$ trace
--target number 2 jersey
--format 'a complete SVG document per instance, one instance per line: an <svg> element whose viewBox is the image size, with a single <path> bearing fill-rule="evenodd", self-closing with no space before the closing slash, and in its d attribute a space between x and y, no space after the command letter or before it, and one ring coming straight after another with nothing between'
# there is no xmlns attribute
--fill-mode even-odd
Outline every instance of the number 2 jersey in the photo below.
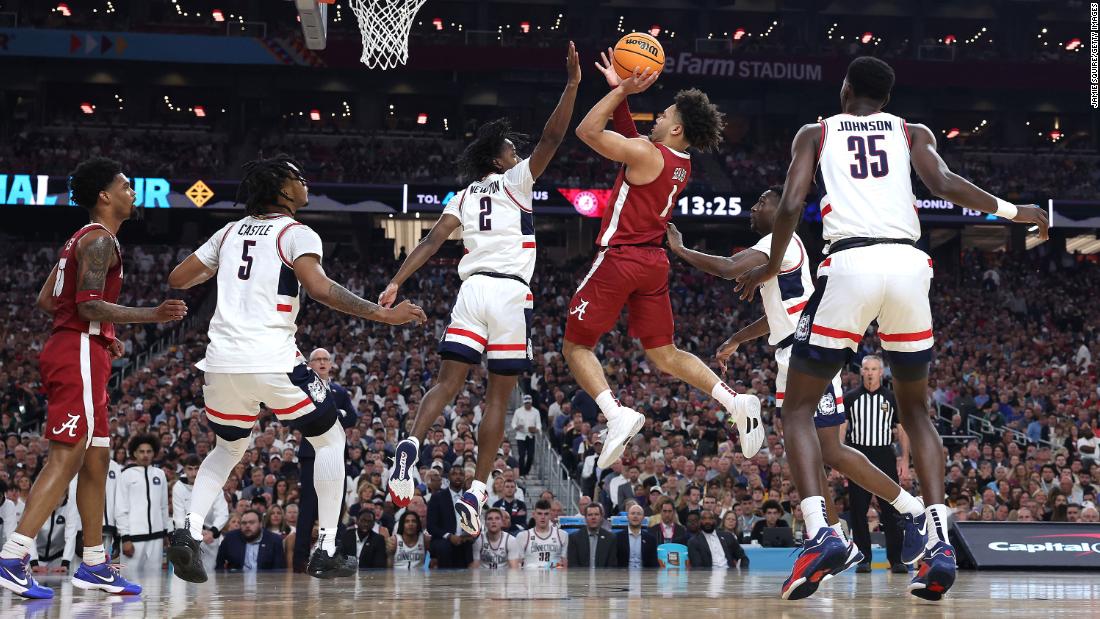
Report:
<svg viewBox="0 0 1100 619"><path fill-rule="evenodd" d="M818 186L822 193L820 200L824 240L831 241L854 237L886 238L918 240L921 234L910 177L910 145L906 123L902 118L883 112L864 116L839 114L820 121L821 131L818 159Z"/></svg>
<svg viewBox="0 0 1100 619"><path fill-rule="evenodd" d="M299 304L300 285L293 269L293 262L304 254L323 255L321 238L307 226L286 215L249 216L226 225L194 253L207 268L217 269L217 306L209 327L209 342L205 358L195 365L202 371L229 374L262 373L289 373L301 362L294 337Z"/></svg>
<svg viewBox="0 0 1100 619"><path fill-rule="evenodd" d="M462 281L477 272L496 273L518 277L529 284L535 269L536 247L533 214L533 177L531 173L529 159L525 159L503 174L491 174L479 181L475 181L449 201L443 212L457 217L462 222L461 231L465 253L457 268Z"/></svg>

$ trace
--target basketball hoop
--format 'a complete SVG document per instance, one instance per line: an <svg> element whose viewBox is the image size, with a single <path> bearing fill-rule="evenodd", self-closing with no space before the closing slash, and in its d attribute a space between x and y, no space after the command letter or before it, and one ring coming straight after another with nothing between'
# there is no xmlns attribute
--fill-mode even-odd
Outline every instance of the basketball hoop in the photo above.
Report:
<svg viewBox="0 0 1100 619"><path fill-rule="evenodd" d="M408 57L408 42L411 25L416 14L426 0L350 0L351 8L357 18L362 37L363 49L361 60L368 68L389 69L406 64Z"/></svg>

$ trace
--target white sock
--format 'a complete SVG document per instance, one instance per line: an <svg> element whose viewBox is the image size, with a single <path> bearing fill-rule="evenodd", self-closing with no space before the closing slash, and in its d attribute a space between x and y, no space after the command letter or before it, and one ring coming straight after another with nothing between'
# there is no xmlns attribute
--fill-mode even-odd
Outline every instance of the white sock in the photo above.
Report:
<svg viewBox="0 0 1100 619"><path fill-rule="evenodd" d="M821 496L811 496L801 500L800 504L806 525L808 539L814 539L820 530L827 527L824 498Z"/></svg>
<svg viewBox="0 0 1100 619"><path fill-rule="evenodd" d="M733 414L737 393L725 383L720 380L712 389L711 396L721 403L728 413Z"/></svg>
<svg viewBox="0 0 1100 619"><path fill-rule="evenodd" d="M83 552L83 563L89 566L93 566L101 564L106 561L106 555L104 545L102 544L92 547L84 547Z"/></svg>
<svg viewBox="0 0 1100 619"><path fill-rule="evenodd" d="M607 420L609 422L618 417L620 404L614 397L610 389L608 389L599 394L595 399L597 404Z"/></svg>
<svg viewBox="0 0 1100 619"><path fill-rule="evenodd" d="M319 543L326 553L334 555L337 529L340 514L341 500L343 495L345 470L343 460L346 440L344 431L339 423L335 423L325 433L307 438L316 450L314 470L314 480L317 496L319 530L321 535Z"/></svg>
<svg viewBox="0 0 1100 619"><path fill-rule="evenodd" d="M0 552L0 558L5 559L21 559L25 556L31 553L35 543L33 538L21 534L17 532L13 532L8 539Z"/></svg>
<svg viewBox="0 0 1100 619"><path fill-rule="evenodd" d="M841 539L847 543L848 540L844 532L843 527L840 521L839 522L829 525L837 534Z"/></svg>
<svg viewBox="0 0 1100 619"><path fill-rule="evenodd" d="M917 516L924 512L924 508L923 503L904 489L901 489L899 495L893 500L889 502L898 512L904 515Z"/></svg>
<svg viewBox="0 0 1100 619"><path fill-rule="evenodd" d="M925 511L927 518L928 542L926 547L931 548L938 540L949 544L948 529L948 517L949 511L946 505L941 503L929 506Z"/></svg>
<svg viewBox="0 0 1100 619"><path fill-rule="evenodd" d="M486 483L479 480L472 480L469 491L475 495L481 505L484 505L488 495Z"/></svg>
<svg viewBox="0 0 1100 619"><path fill-rule="evenodd" d="M245 438L234 441L227 441L218 438L214 449L203 460L195 480L188 510L188 528L192 537L196 540L202 540L202 525L214 502L221 492L233 468L241 459L247 449L249 440Z"/></svg>

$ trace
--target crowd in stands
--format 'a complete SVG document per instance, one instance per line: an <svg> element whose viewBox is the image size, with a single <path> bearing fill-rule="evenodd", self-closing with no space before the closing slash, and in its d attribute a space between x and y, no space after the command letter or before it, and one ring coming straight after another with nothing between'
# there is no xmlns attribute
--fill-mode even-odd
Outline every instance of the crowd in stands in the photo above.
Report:
<svg viewBox="0 0 1100 619"><path fill-rule="evenodd" d="M1091 292L1100 288L1100 267L1068 256L1053 256L1043 246L1024 255L964 253L961 274L940 273L932 290L937 340L927 404L948 449L947 492L957 520L1095 521L1099 483L1097 426L1100 403L1095 360L1100 320L1088 309ZM541 268L533 281L538 305L531 331L536 369L522 380L513 405L529 394L543 419L541 425L584 493L575 515L593 518L579 534L597 544L608 515L627 512L630 535L641 529L699 548L713 534L735 564L741 544L759 541L764 529L786 522L798 539L804 527L783 448L783 421L775 412L773 356L763 340L744 345L732 359L726 377L737 390L755 393L763 402L769 435L762 453L747 461L710 398L658 373L621 326L604 337L596 350L623 404L645 412L646 425L610 471L596 468L604 421L593 401L575 386L560 351L568 302L588 263L574 262ZM543 517L555 522L574 513L566 497L528 496L512 442L495 454L478 454L476 431L482 415L486 370L474 367L464 391L429 433L418 472L422 482L410 507L396 510L384 488L393 447L411 426L416 408L440 366L436 348L459 284L453 264L437 264L406 284L401 294L421 303L431 320L421 327L394 328L342 315L309 300L303 303L297 340L304 354L322 346L333 355L332 379L348 389L358 419L348 430L346 546L359 554L363 567L419 566L426 550L436 566L459 566L479 560L468 537L451 539L446 550L438 545L455 527L449 487L468 483L478 457L495 458L490 503L500 508L501 530L517 535ZM131 438L149 433L158 444L153 464L163 469L171 489L215 443L203 409L201 373L192 365L204 355L205 323L200 319L168 349L112 386L112 455L119 466L133 462ZM48 444L39 434L45 404L34 355L47 336L46 317L29 306L52 261L51 250L12 247L8 258L17 275L1 283L0 426L4 442L0 479L8 489L4 499L19 507L43 462ZM272 569L292 567L299 509L298 436L265 412L253 435L252 446L225 486L225 517L211 543L276 535L285 551L264 559ZM739 303L728 285L677 264L671 284L679 346L708 360L728 334L759 316L760 308ZM128 247L124 300L150 302L168 294L162 277L184 249ZM353 291L371 299L383 289L395 265L364 265L342 247L326 256L326 271ZM829 487L841 514L847 515L847 481L833 471ZM121 334L131 355L157 334L125 329ZM874 332L862 344L858 356L878 351ZM902 483L917 493L911 469ZM219 554L217 568L237 565ZM858 374L846 373L847 387L856 385Z"/></svg>

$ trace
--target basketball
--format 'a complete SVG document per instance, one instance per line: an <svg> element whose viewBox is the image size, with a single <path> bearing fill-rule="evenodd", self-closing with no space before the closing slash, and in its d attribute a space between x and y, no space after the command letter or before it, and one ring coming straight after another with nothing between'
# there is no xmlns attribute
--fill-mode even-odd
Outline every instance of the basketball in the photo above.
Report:
<svg viewBox="0 0 1100 619"><path fill-rule="evenodd" d="M665 54L661 43L654 37L646 33L635 32L622 37L615 46L613 62L616 73L623 79L629 77L637 68L643 71L648 68L659 73L663 68L665 61Z"/></svg>

